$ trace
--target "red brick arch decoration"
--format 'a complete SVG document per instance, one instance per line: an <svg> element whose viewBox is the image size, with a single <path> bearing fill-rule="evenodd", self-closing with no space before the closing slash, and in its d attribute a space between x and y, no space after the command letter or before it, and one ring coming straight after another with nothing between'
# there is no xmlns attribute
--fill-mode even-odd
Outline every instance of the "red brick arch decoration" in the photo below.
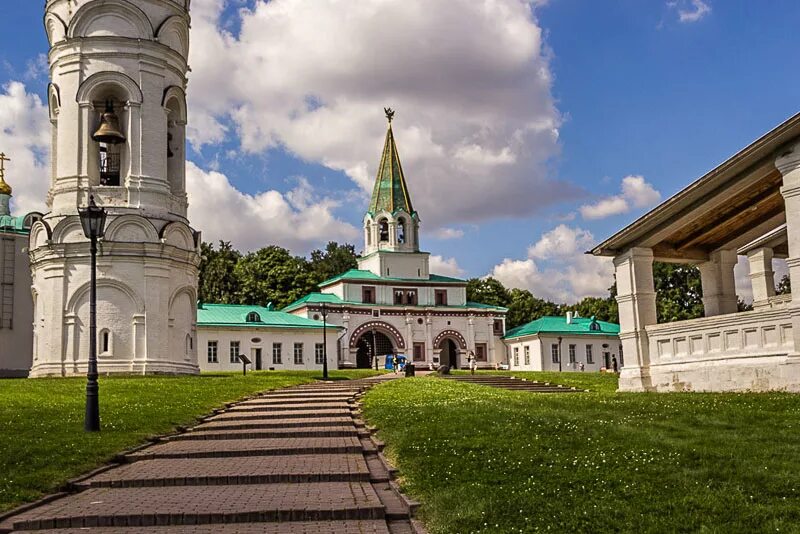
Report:
<svg viewBox="0 0 800 534"><path fill-rule="evenodd" d="M392 325L382 321L372 321L363 324L356 328L351 335L349 343L350 348L356 348L358 342L362 335L373 330L380 332L389 336L394 342L398 349L404 349L406 348L404 340L399 330Z"/></svg>

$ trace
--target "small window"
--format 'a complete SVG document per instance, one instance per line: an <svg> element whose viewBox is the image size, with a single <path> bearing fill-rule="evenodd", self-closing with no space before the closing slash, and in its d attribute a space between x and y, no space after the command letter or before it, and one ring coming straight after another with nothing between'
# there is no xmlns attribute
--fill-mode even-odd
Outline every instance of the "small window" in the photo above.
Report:
<svg viewBox="0 0 800 534"><path fill-rule="evenodd" d="M425 344L421 342L415 342L413 345L413 360L416 362L425 362Z"/></svg>
<svg viewBox="0 0 800 534"><path fill-rule="evenodd" d="M479 361L483 362L487 361L487 344L476 344L476 361Z"/></svg>
<svg viewBox="0 0 800 534"><path fill-rule="evenodd" d="M231 341L229 349L229 359L230 363L239 363L238 356L240 353L240 341Z"/></svg>
<svg viewBox="0 0 800 534"><path fill-rule="evenodd" d="M401 289L394 289L394 304L396 305L400 305L404 304L404 298L405 294L403 290Z"/></svg>
<svg viewBox="0 0 800 534"><path fill-rule="evenodd" d="M324 362L324 345L321 343L315 343L315 365L322 365Z"/></svg>
<svg viewBox="0 0 800 534"><path fill-rule="evenodd" d="M572 344L568 345L568 349L569 363L573 364L576 363L576 345Z"/></svg>
<svg viewBox="0 0 800 534"><path fill-rule="evenodd" d="M435 306L447 306L447 290L437 289L435 291Z"/></svg>
<svg viewBox="0 0 800 534"><path fill-rule="evenodd" d="M560 353L558 344L551 344L551 353L552 363L559 363L560 359Z"/></svg>
<svg viewBox="0 0 800 534"><path fill-rule="evenodd" d="M418 318L417 321L418 324L420 325L424 324L424 320L422 318Z"/></svg>
<svg viewBox="0 0 800 534"><path fill-rule="evenodd" d="M591 331L599 331L601 330L600 325L593 317L592 319L588 329Z"/></svg>
<svg viewBox="0 0 800 534"><path fill-rule="evenodd" d="M105 356L111 356L111 334L110 330L106 329L102 329L99 336L99 351L100 355Z"/></svg>
<svg viewBox="0 0 800 534"><path fill-rule="evenodd" d="M368 304L375 304L375 288L371 286L362 286L362 302Z"/></svg>
<svg viewBox="0 0 800 534"><path fill-rule="evenodd" d="M187 334L186 337L186 341L185 345L186 355L190 355L193 350L193 339L191 334Z"/></svg>
<svg viewBox="0 0 800 534"><path fill-rule="evenodd" d="M261 322L261 318L259 314L255 312L249 312L246 318L246 322L250 323L254 323Z"/></svg>
<svg viewBox="0 0 800 534"><path fill-rule="evenodd" d="M374 318L379 318L380 316L380 310L374 309L376 310L372 310L372 314Z"/></svg>
<svg viewBox="0 0 800 534"><path fill-rule="evenodd" d="M272 356L273 356L272 360L274 365L282 364L282 343L273 343L272 348Z"/></svg>
<svg viewBox="0 0 800 534"><path fill-rule="evenodd" d="M594 363L593 356L593 347L591 344L587 344L585 348L585 352L586 360L587 364L592 364Z"/></svg>
<svg viewBox="0 0 800 534"><path fill-rule="evenodd" d="M411 305L417 305L417 290L413 289L415 290L407 290L405 295L406 299L406 304Z"/></svg>
<svg viewBox="0 0 800 534"><path fill-rule="evenodd" d="M520 365L519 352L519 347L514 347L513 351L514 361L514 366L518 366Z"/></svg>
<svg viewBox="0 0 800 534"><path fill-rule="evenodd" d="M524 362L526 366L530 365L531 361L530 356L530 347L531 346L528 345L524 346Z"/></svg>
<svg viewBox="0 0 800 534"><path fill-rule="evenodd" d="M504 335L503 319L495 319L493 323L493 330L495 335L500 336Z"/></svg>
<svg viewBox="0 0 800 534"><path fill-rule="evenodd" d="M208 363L218 363L218 341L209 341L207 347L207 359Z"/></svg>
<svg viewBox="0 0 800 534"><path fill-rule="evenodd" d="M262 340L260 339L262 338L255 337L251 339L251 343L256 344L260 344Z"/></svg>
<svg viewBox="0 0 800 534"><path fill-rule="evenodd" d="M303 365L303 343L294 343L294 365Z"/></svg>

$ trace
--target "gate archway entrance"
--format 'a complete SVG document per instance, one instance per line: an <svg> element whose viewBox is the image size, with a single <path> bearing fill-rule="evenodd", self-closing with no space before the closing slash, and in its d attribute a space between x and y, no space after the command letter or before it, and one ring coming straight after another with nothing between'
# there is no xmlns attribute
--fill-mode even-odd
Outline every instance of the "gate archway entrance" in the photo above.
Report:
<svg viewBox="0 0 800 534"><path fill-rule="evenodd" d="M385 334L379 331L370 331L362 334L359 338L356 344L357 349L356 356L356 362L357 368L375 368L374 358L377 354L378 360L378 367L382 368L384 364L383 356L395 353L395 349L391 339Z"/></svg>
<svg viewBox="0 0 800 534"><path fill-rule="evenodd" d="M446 338L441 341L439 348L440 348L440 361L442 365L446 365L453 369L459 369L459 352L458 347L454 341L450 338Z"/></svg>

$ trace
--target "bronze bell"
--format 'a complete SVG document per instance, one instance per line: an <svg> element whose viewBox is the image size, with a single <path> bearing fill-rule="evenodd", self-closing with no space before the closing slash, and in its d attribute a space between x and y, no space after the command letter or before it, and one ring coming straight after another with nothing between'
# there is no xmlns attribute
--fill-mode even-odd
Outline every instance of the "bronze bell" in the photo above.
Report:
<svg viewBox="0 0 800 534"><path fill-rule="evenodd" d="M109 101L106 105L106 109L101 118L100 124L96 132L93 134L92 139L97 142L115 145L125 142L126 138L120 131L118 116L114 113L113 104Z"/></svg>

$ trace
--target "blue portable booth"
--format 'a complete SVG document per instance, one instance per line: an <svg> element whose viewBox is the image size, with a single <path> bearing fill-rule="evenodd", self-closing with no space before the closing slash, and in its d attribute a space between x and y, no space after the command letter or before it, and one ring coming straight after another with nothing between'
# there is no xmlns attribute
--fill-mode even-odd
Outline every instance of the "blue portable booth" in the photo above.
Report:
<svg viewBox="0 0 800 534"><path fill-rule="evenodd" d="M385 363L384 370L393 370L393 359L395 355L390 354L385 356ZM405 368L406 360L406 356L399 354L396 355L398 363L398 370L402 370Z"/></svg>

